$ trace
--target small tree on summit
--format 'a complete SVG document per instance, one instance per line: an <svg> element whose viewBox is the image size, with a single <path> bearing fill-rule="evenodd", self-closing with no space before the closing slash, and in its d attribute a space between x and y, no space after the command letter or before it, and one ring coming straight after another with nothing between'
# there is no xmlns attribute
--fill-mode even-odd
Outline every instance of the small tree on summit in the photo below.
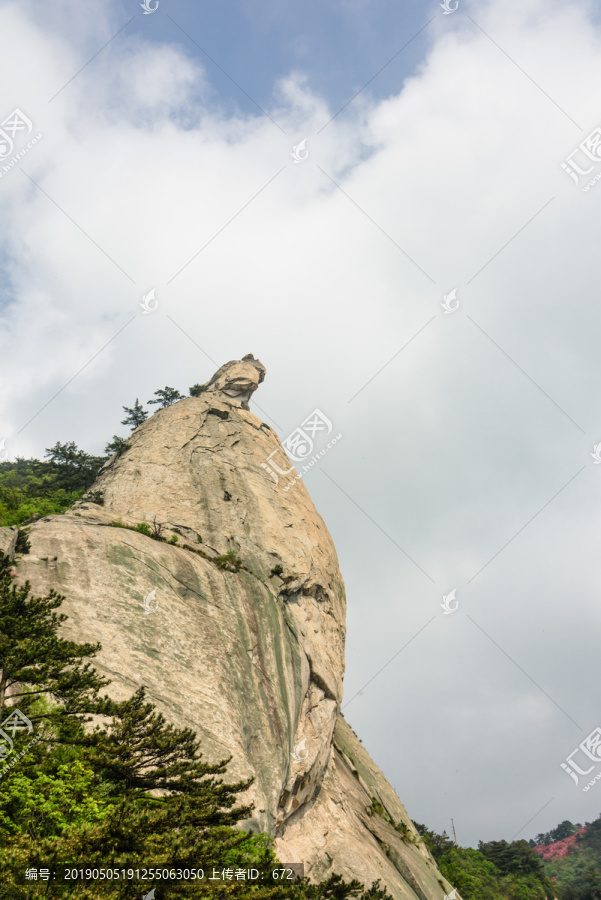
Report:
<svg viewBox="0 0 601 900"><path fill-rule="evenodd" d="M125 419L121 420L122 424L130 425L132 431L144 422L148 418L148 414L139 402L137 397L133 408L130 408L123 406L123 409L127 415Z"/></svg>
<svg viewBox="0 0 601 900"><path fill-rule="evenodd" d="M160 389L154 392L155 395L158 399L146 401L150 404L161 404L161 409L171 405L178 400L185 399L184 395L180 394L180 392L172 387L167 386L163 389Z"/></svg>

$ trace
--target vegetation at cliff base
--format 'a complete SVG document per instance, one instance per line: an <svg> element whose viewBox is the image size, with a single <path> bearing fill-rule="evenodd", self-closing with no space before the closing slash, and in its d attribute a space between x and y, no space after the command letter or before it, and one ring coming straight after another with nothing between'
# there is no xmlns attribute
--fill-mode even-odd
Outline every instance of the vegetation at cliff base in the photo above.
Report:
<svg viewBox="0 0 601 900"><path fill-rule="evenodd" d="M435 859L441 872L459 893L463 900L547 900L555 896L553 886L547 877L539 859L526 841L479 843L478 849L458 847L445 833L438 835L416 822L416 828Z"/></svg>
<svg viewBox="0 0 601 900"><path fill-rule="evenodd" d="M438 835L422 824L414 823L423 840L435 859L442 874L457 890L463 900L574 900L601 900L601 817L584 827L565 821L549 833L538 835L536 841L532 840L479 842L478 849L458 847L445 833Z"/></svg>
<svg viewBox="0 0 601 900"><path fill-rule="evenodd" d="M154 889L154 898L253 898L257 900L344 900L351 897L366 900L393 900L376 882L368 891L358 881L345 882L336 873L320 884L309 884L307 879L285 883L270 874L283 866L272 851L270 836L235 827L250 816L251 806L238 803L239 795L249 787L253 779L229 783L222 779L231 758L205 763L195 732L169 724L148 700L142 686L128 699L117 702L102 692L109 683L90 665L101 644L80 644L60 638L58 630L67 617L57 612L65 598L53 591L43 598L31 596L29 583L19 584L9 558L0 552L0 721L16 715L20 726L11 739L0 734L0 900L31 900L43 898L128 900ZM177 867L209 871L257 868L265 877L256 883L241 881L212 882L82 878L75 884L58 880L25 880L25 870L52 870L58 863L71 863L73 868L114 870Z"/></svg>

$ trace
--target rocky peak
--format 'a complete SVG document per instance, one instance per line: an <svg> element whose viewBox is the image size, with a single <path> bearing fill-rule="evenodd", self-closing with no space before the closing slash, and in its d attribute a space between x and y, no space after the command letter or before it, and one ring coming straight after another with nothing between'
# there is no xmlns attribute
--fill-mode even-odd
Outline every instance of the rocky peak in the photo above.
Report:
<svg viewBox="0 0 601 900"><path fill-rule="evenodd" d="M112 680L111 691L118 700L129 695L143 683L150 699L175 724L198 732L208 761L232 757L227 779L256 778L246 798L256 806L247 826L274 835L280 860L305 863L305 872L318 880L335 871L368 884L380 877L395 899L441 900L450 887L441 876L394 791L339 714L343 686L346 597L334 544L300 477L286 492L273 481L263 463L281 446L276 433L249 410L248 401L266 375L264 365L250 354L222 365L200 393L158 410L129 436L125 450L108 460L87 496L62 515L48 516L29 526L31 550L16 562L19 575L30 580L34 593L44 595L52 588L65 597L66 638L103 643L95 666ZM7 533L0 536L7 546L15 537Z"/></svg>
<svg viewBox="0 0 601 900"><path fill-rule="evenodd" d="M251 354L247 354L240 360L230 361L221 366L208 382L201 386L206 391L210 393L217 392L234 401L243 409L249 410L248 402L252 394L264 380L266 370L262 363Z"/></svg>

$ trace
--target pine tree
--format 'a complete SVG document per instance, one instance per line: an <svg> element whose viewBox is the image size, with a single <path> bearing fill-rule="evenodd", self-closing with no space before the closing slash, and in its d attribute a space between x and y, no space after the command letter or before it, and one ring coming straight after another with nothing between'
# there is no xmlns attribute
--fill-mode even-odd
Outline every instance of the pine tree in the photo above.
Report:
<svg viewBox="0 0 601 900"><path fill-rule="evenodd" d="M206 390L206 385L195 384L189 388L190 397L194 397L198 396Z"/></svg>
<svg viewBox="0 0 601 900"><path fill-rule="evenodd" d="M113 440L105 445L105 453L112 455L116 452L119 456L125 450L128 445L126 439L119 437L121 436L113 435Z"/></svg>
<svg viewBox="0 0 601 900"><path fill-rule="evenodd" d="M155 395L158 399L146 401L150 404L160 404L162 408L164 408L171 405L178 400L185 399L184 395L172 387L167 386L163 389L160 389L154 392Z"/></svg>
<svg viewBox="0 0 601 900"><path fill-rule="evenodd" d="M446 830L440 835L428 829L426 826L414 821L416 829L422 838L424 843L431 853L435 860L439 861L443 855L451 850L455 845L453 840L449 839Z"/></svg>
<svg viewBox="0 0 601 900"><path fill-rule="evenodd" d="M60 479L60 485L67 491L85 490L92 484L105 460L101 457L95 457L79 449L74 441L62 443L58 442L52 447L45 450L45 456L50 458L48 464Z"/></svg>
<svg viewBox="0 0 601 900"><path fill-rule="evenodd" d="M114 859L116 865L138 865L148 859L167 866L177 861L190 867L227 865L227 855L234 850L250 852L254 846L247 833L234 828L237 822L249 816L252 806L235 806L236 795L248 788L254 779L228 784L216 777L224 773L231 757L213 765L203 762L199 742L193 731L169 725L151 703L145 702L145 690L142 686L129 700L111 704L112 722L106 727L98 726L83 739L84 759L104 785L107 796L114 805L109 815L94 828L88 828L77 837L79 857L98 861Z"/></svg>
<svg viewBox="0 0 601 900"><path fill-rule="evenodd" d="M200 779L210 771L216 774L223 773L231 758L225 759L216 766L209 766L201 761L200 744L194 732L189 728L181 729L167 723L162 714L157 712L153 704L145 701L145 687L140 687L129 700L111 703L110 710L112 722L109 728L98 726L86 737L85 746L93 748L94 766L104 779L116 785L120 792L129 792L134 796L144 796L148 791L159 790L191 794ZM240 783L237 790L247 790L252 780Z"/></svg>
<svg viewBox="0 0 601 900"><path fill-rule="evenodd" d="M133 408L130 408L123 406L123 410L127 413L125 420L121 420L121 424L130 425L132 431L145 421L148 417L148 413L143 408L137 397Z"/></svg>
<svg viewBox="0 0 601 900"><path fill-rule="evenodd" d="M10 561L5 554L0 553L0 721L3 721L13 707L17 707L34 725L51 724L57 735L66 740L76 732L83 722L89 721L89 714L98 713L106 709L107 698L98 698L99 690L110 682L98 675L87 660L95 656L101 645L88 643L80 644L60 638L57 633L60 625L68 617L54 612L62 603L64 597L51 590L45 598L30 596L30 583L16 584ZM43 695L61 703L53 711L36 712L36 699Z"/></svg>

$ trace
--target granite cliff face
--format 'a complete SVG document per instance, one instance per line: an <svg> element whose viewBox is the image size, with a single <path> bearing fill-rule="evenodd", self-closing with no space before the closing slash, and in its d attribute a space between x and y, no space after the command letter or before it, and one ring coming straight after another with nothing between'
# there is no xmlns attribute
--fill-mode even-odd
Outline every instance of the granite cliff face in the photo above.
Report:
<svg viewBox="0 0 601 900"><path fill-rule="evenodd" d="M277 485L263 464L280 445L276 433L248 410L248 399L265 377L265 367L250 355L221 367L199 394L158 411L131 434L126 451L106 462L89 494L104 504L81 500L62 515L48 516L29 526L30 553L15 558L20 580L29 579L35 594L45 594L52 588L65 595L65 638L103 642L95 666L112 681L111 692L119 700L146 684L149 698L174 724L193 728L201 738L205 758L211 762L232 755L228 780L256 776L247 797L255 803L253 818L244 825L273 834L277 854L284 862L303 862L308 875L318 880L335 871L368 884L379 877L394 897L440 900L452 889L438 871L394 791L339 713L343 686L346 597L333 542L301 479L287 492ZM143 522L178 544L162 542L127 528ZM14 532L0 528L0 547L14 552Z"/></svg>

